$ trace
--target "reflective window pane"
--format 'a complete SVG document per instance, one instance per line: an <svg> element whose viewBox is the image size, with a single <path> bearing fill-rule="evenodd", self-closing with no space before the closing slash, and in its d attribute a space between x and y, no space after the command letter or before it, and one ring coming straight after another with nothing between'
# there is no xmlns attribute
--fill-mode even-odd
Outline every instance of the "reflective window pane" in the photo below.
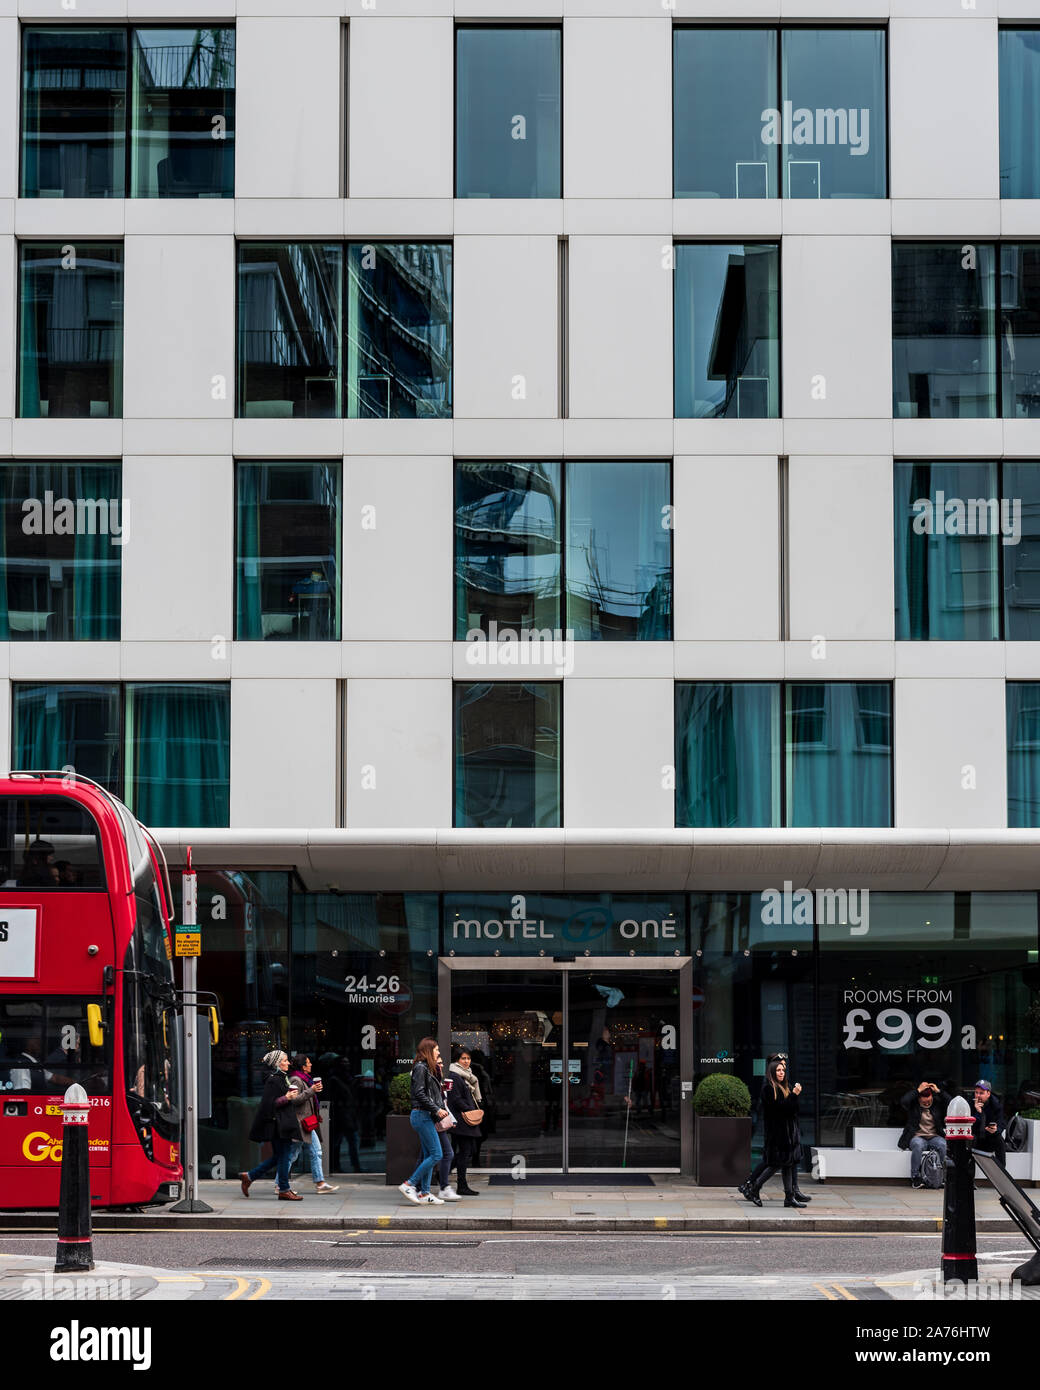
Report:
<svg viewBox="0 0 1040 1390"><path fill-rule="evenodd" d="M995 283L995 247L990 243L893 243L893 413L898 418L991 418L996 416Z"/></svg>
<svg viewBox="0 0 1040 1390"><path fill-rule="evenodd" d="M773 113L769 133L784 151L783 196L795 198L885 198L887 190L886 92L885 33L883 29L791 28L782 33L782 109Z"/></svg>
<svg viewBox="0 0 1040 1390"><path fill-rule="evenodd" d="M188 198L234 196L234 166L235 29L231 28L147 28L131 30L132 80L131 137L132 158L131 195L135 197Z"/></svg>
<svg viewBox="0 0 1040 1390"><path fill-rule="evenodd" d="M109 418L122 415L123 299L123 245L80 241L70 250L70 244L21 244L19 335L19 417Z"/></svg>
<svg viewBox="0 0 1040 1390"><path fill-rule="evenodd" d="M121 560L124 542L120 463L63 463L0 464L0 509L3 519L0 540L0 641L117 641L120 636Z"/></svg>
<svg viewBox="0 0 1040 1390"><path fill-rule="evenodd" d="M1001 547L1004 567L1004 615L1006 640L1040 641L1040 462L1004 462L1003 469L1002 529L1004 534L1010 534L1010 541Z"/></svg>
<svg viewBox="0 0 1040 1390"><path fill-rule="evenodd" d="M26 27L23 31L21 197L103 198L125 196L125 151L127 36L124 28Z"/></svg>
<svg viewBox="0 0 1040 1390"><path fill-rule="evenodd" d="M675 415L681 418L766 418L779 416L779 247L774 244L697 244L677 244L674 299L675 320L674 369Z"/></svg>
<svg viewBox="0 0 1040 1390"><path fill-rule="evenodd" d="M125 687L126 720L125 801L147 826L171 826L226 827L229 823L230 743L230 686L226 683L181 683L173 684L132 684Z"/></svg>
<svg viewBox="0 0 1040 1390"><path fill-rule="evenodd" d="M561 32L558 28L501 26L481 27L461 26L456 33L456 196L490 198L559 198L561 194Z"/></svg>
<svg viewBox="0 0 1040 1390"><path fill-rule="evenodd" d="M891 786L892 756L891 727L891 687L886 683L797 683L786 686L786 758L787 822L788 826L885 827L892 825Z"/></svg>
<svg viewBox="0 0 1040 1390"><path fill-rule="evenodd" d="M1001 28L999 35L1000 197L1011 199L1040 197L1040 60L1040 28L1011 29Z"/></svg>
<svg viewBox="0 0 1040 1390"><path fill-rule="evenodd" d="M356 243L348 247L347 326L348 352L347 414L351 418L450 418L452 414L452 246L447 243Z"/></svg>
<svg viewBox="0 0 1040 1390"><path fill-rule="evenodd" d="M1040 418L1040 243L1003 243L1000 247L1000 293L1002 412L1004 418Z"/></svg>
<svg viewBox="0 0 1040 1390"><path fill-rule="evenodd" d="M777 107L777 30L752 27L737 29L676 27L673 39L673 169L674 197L719 198L778 196L778 145L764 142L767 126L762 114Z"/></svg>
<svg viewBox="0 0 1040 1390"><path fill-rule="evenodd" d="M494 682L455 685L455 826L487 828L553 828L561 826L561 779L560 742L561 684Z"/></svg>
<svg viewBox="0 0 1040 1390"><path fill-rule="evenodd" d="M1010 682L1006 683L1008 815L1009 828L1040 828L1040 684L1032 682Z"/></svg>
<svg viewBox="0 0 1040 1390"><path fill-rule="evenodd" d="M560 594L561 464L553 462L457 462L455 469L455 640L466 640L470 633L496 634L504 630L561 629Z"/></svg>
<svg viewBox="0 0 1040 1390"><path fill-rule="evenodd" d="M98 782L117 795L121 793L121 758L120 691L118 685L86 683L64 684L15 684L13 688L12 723L12 768L24 770L55 770L71 765L77 773Z"/></svg>
<svg viewBox="0 0 1040 1390"><path fill-rule="evenodd" d="M236 470L236 637L240 640L339 640L339 519L341 466L337 463L241 463Z"/></svg>
<svg viewBox="0 0 1040 1390"><path fill-rule="evenodd" d="M894 467L895 640L994 640L1000 637L999 583L1000 541L1000 508L996 463L896 463Z"/></svg>
<svg viewBox="0 0 1040 1390"><path fill-rule="evenodd" d="M565 564L567 599L565 627L574 640L672 640L671 469L669 462L580 462L567 462L565 503L567 542Z"/></svg>
<svg viewBox="0 0 1040 1390"><path fill-rule="evenodd" d="M675 818L676 827L772 827L781 825L780 786L780 686L774 683L678 683L675 688L676 789Z"/></svg>
<svg viewBox="0 0 1040 1390"><path fill-rule="evenodd" d="M341 329L343 294L343 248L337 244L302 242L298 243L240 243L238 274L238 416L250 418L329 418L341 416Z"/></svg>

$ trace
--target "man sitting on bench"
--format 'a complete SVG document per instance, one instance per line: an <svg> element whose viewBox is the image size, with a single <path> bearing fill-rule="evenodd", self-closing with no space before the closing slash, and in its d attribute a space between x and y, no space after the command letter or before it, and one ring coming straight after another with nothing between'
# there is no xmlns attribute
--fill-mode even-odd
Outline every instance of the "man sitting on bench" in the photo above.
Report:
<svg viewBox="0 0 1040 1390"><path fill-rule="evenodd" d="M911 1184L915 1189L922 1186L920 1175L922 1157L926 1149L936 1149L944 1166L946 1159L946 1143L943 1128L951 1097L934 1083L922 1081L915 1090L908 1091L903 1097L901 1103L907 1114L907 1121L898 1144L900 1149L909 1149L911 1154Z"/></svg>
<svg viewBox="0 0 1040 1390"><path fill-rule="evenodd" d="M1006 1150L1003 1137L1004 1123L1002 1105L997 1096L993 1094L991 1084L983 1078L975 1083L973 1105L974 1117L974 1147L980 1151L993 1153L1000 1166L1006 1170Z"/></svg>

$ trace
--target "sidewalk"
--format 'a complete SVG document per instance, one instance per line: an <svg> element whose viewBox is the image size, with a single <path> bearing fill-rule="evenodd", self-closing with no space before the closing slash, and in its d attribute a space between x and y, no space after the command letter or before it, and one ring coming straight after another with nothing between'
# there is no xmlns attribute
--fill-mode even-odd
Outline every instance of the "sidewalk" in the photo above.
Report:
<svg viewBox="0 0 1040 1390"><path fill-rule="evenodd" d="M690 1178L657 1176L652 1187L570 1187L532 1186L521 1181L489 1187L484 1176L470 1179L481 1195L438 1206L420 1207L407 1203L395 1188L385 1186L381 1174L340 1180L338 1193L316 1196L309 1181L298 1179L296 1189L305 1200L293 1204L276 1200L273 1182L259 1180L246 1200L237 1181L202 1182L199 1196L214 1209L210 1214L173 1214L168 1207L150 1208L141 1213L95 1212L94 1230L182 1228L219 1230L344 1228L554 1231L659 1230L739 1231L784 1230L926 1233L941 1229L942 1192L911 1189L908 1184L863 1185L805 1182L804 1189L812 1199L805 1210L785 1209L778 1178L766 1187L761 1210L730 1189L697 1187ZM982 1233L1018 1233L988 1186L976 1188L977 1229ZM0 1230L56 1230L55 1213L0 1212Z"/></svg>

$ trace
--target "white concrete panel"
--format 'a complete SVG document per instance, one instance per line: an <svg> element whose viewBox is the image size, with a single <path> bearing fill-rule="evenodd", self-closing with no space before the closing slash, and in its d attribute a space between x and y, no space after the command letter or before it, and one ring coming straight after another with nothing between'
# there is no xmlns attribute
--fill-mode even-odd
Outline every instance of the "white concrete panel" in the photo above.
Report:
<svg viewBox="0 0 1040 1390"><path fill-rule="evenodd" d="M236 457L287 458L315 458L337 456L343 453L343 422L335 419L283 419L235 418L233 425L234 452Z"/></svg>
<svg viewBox="0 0 1040 1390"><path fill-rule="evenodd" d="M368 15L351 20L349 38L349 190L351 198L449 198L453 197L454 131L454 27L450 18L398 19Z"/></svg>
<svg viewBox="0 0 1040 1390"><path fill-rule="evenodd" d="M190 641L123 641L120 645L120 679L127 680L177 681L185 680L208 681L226 681L230 676L230 643Z"/></svg>
<svg viewBox="0 0 1040 1390"><path fill-rule="evenodd" d="M817 199L785 198L778 201L782 212L782 230L785 237L790 235L813 236L887 236L891 234L892 203L884 199Z"/></svg>
<svg viewBox="0 0 1040 1390"><path fill-rule="evenodd" d="M787 454L891 454L893 447L893 423L891 418L859 419L800 419L796 417L783 420L783 440L781 452ZM891 356L890 344L886 344L885 364ZM891 370L887 365L881 365L878 370Z"/></svg>
<svg viewBox="0 0 1040 1390"><path fill-rule="evenodd" d="M156 236L127 236L125 244L124 347L124 417L181 417L230 419L234 412L235 376L235 252L232 237Z"/></svg>
<svg viewBox="0 0 1040 1390"><path fill-rule="evenodd" d="M456 417L493 417L505 420L554 417L558 412L558 277L559 243L556 237L456 236L454 244L453 329L454 375L454 405Z"/></svg>
<svg viewBox="0 0 1040 1390"><path fill-rule="evenodd" d="M294 677L302 679L340 679L342 664L341 644L337 641L301 641L293 643L291 664L286 661L285 643L280 641L244 640L232 643L230 651L231 673L234 678L267 679L284 677L288 668Z"/></svg>
<svg viewBox="0 0 1040 1390"><path fill-rule="evenodd" d="M791 418L892 417L892 377L891 240L887 237L837 236L784 236L781 261L783 321L781 340L784 421Z"/></svg>
<svg viewBox="0 0 1040 1390"><path fill-rule="evenodd" d="M369 237L376 239L386 235L388 229L393 229L394 235L408 239L446 240L451 237L455 224L455 205L450 198L403 198L393 199L354 197L344 201L345 231L350 238ZM514 227L507 230L533 230L535 229ZM478 206L487 207L491 205L491 200Z"/></svg>
<svg viewBox="0 0 1040 1390"><path fill-rule="evenodd" d="M893 640L894 633L893 523L892 462L888 457L797 457L789 459L790 637L794 640L822 637L828 640ZM825 657L817 662L822 680L827 669Z"/></svg>
<svg viewBox="0 0 1040 1390"><path fill-rule="evenodd" d="M666 252L670 244L656 237L571 237L569 244L569 415L575 417L640 419L672 416L672 274Z"/></svg>
<svg viewBox="0 0 1040 1390"><path fill-rule="evenodd" d="M0 199L13 198L17 195L20 85L18 80L20 39L19 26L16 17L0 17Z"/></svg>
<svg viewBox="0 0 1040 1390"><path fill-rule="evenodd" d="M337 17L299 17L296 13L290 18L240 17L237 23L236 91L236 193L238 197L337 198L342 194L343 144L341 90L342 25Z"/></svg>
<svg viewBox="0 0 1040 1390"><path fill-rule="evenodd" d="M893 18L889 24L891 197L895 198L996 198L999 193L997 18L963 13L943 18Z"/></svg>
<svg viewBox="0 0 1040 1390"><path fill-rule="evenodd" d="M1001 202L995 196L990 198L898 199L892 202L892 234L897 237L938 238L955 240L999 236Z"/></svg>
<svg viewBox="0 0 1040 1390"><path fill-rule="evenodd" d="M20 237L75 243L69 232L73 229L76 237L114 239L123 236L125 228L125 201L121 199L18 198L15 203L15 230Z"/></svg>
<svg viewBox="0 0 1040 1390"><path fill-rule="evenodd" d="M826 680L892 680L896 673L895 642L854 642L828 641L826 648ZM784 677L790 680L818 680L822 677L818 644L810 641L784 643L785 658Z"/></svg>
<svg viewBox="0 0 1040 1390"><path fill-rule="evenodd" d="M455 235L488 236L558 236L564 233L564 202L559 199L538 198L518 199L496 198L459 198L454 201L452 215Z"/></svg>
<svg viewBox="0 0 1040 1390"><path fill-rule="evenodd" d="M1006 729L1005 686L1000 679L911 679L896 680L894 700L895 790L895 826L900 827L986 828L1007 826Z"/></svg>
<svg viewBox="0 0 1040 1390"><path fill-rule="evenodd" d="M558 419L526 420L512 420L473 419L455 421L453 430L455 458L475 458L493 456L524 458L555 458L573 450L565 449L564 443L566 422ZM667 446L662 452L669 453Z"/></svg>
<svg viewBox="0 0 1040 1390"><path fill-rule="evenodd" d="M232 454L234 420L228 418L223 420L143 418L123 421L123 451L133 455L156 454L175 456L183 454Z"/></svg>
<svg viewBox="0 0 1040 1390"><path fill-rule="evenodd" d="M127 235L192 236L232 236L235 230L235 200L226 198L166 199L140 197L127 199L124 204L124 226Z"/></svg>
<svg viewBox="0 0 1040 1390"><path fill-rule="evenodd" d="M130 537L122 549L122 635L125 641L210 641L215 637L232 638L233 534L233 464L229 457L184 456L178 457L126 457L123 462L123 491Z"/></svg>
<svg viewBox="0 0 1040 1390"><path fill-rule="evenodd" d="M452 796L453 692L451 680L353 680L347 681L345 785L346 824L349 828L406 827L446 827L452 824Z"/></svg>
<svg viewBox="0 0 1040 1390"><path fill-rule="evenodd" d="M581 419L569 418L563 422L564 454L570 457L667 457L673 450L673 428L671 419L619 419L601 418Z"/></svg>
<svg viewBox="0 0 1040 1390"><path fill-rule="evenodd" d="M268 680L232 679L231 686L231 827L330 827L336 824L337 681L333 680Z"/></svg>
<svg viewBox="0 0 1040 1390"><path fill-rule="evenodd" d="M341 674L347 678L402 679L442 679L452 677L452 641L422 642L389 640L385 641L349 641L341 644Z"/></svg>
<svg viewBox="0 0 1040 1390"><path fill-rule="evenodd" d="M234 200L235 231L238 236L285 239L323 239L338 240L343 236L346 204L342 199L329 197L314 198L258 197L240 197Z"/></svg>
<svg viewBox="0 0 1040 1390"><path fill-rule="evenodd" d="M1005 677L1006 653L1017 647L1033 645L1026 643L1018 643L926 640L922 641L899 641L894 644L896 657L895 677L946 678L983 677L1001 678Z"/></svg>
<svg viewBox="0 0 1040 1390"><path fill-rule="evenodd" d="M568 198L669 198L672 190L671 146L672 90L672 27L654 15L636 19L567 19L564 24L563 62L564 66L564 192Z"/></svg>
<svg viewBox="0 0 1040 1390"><path fill-rule="evenodd" d="M673 224L672 203L662 198L616 198L606 199L570 199L564 202L564 231L569 235L655 235L667 240Z"/></svg>
<svg viewBox="0 0 1040 1390"><path fill-rule="evenodd" d="M450 640L453 634L453 460L449 457L349 457L345 464L342 547L344 571L344 639L351 640Z"/></svg>
<svg viewBox="0 0 1040 1390"><path fill-rule="evenodd" d="M779 638L779 479L777 458L768 456L730 457L676 456L673 468L673 490L675 505L674 554L674 631L676 641L769 641Z"/></svg>
<svg viewBox="0 0 1040 1390"><path fill-rule="evenodd" d="M453 422L449 419L434 420L416 419L389 420L385 419L348 420L342 422L342 451L349 454L368 455L436 455L451 454L453 449Z"/></svg>
<svg viewBox="0 0 1040 1390"><path fill-rule="evenodd" d="M784 422L779 419L674 419L675 454L749 455L760 454L778 456L784 452Z"/></svg>
<svg viewBox="0 0 1040 1390"><path fill-rule="evenodd" d="M10 654L8 670L13 680L54 680L118 681L121 675L121 655L119 642L14 642L9 644Z"/></svg>
<svg viewBox="0 0 1040 1390"><path fill-rule="evenodd" d="M673 232L675 236L699 236L722 240L739 240L778 237L782 232L784 212L781 199L694 199L686 198L673 201Z"/></svg>
<svg viewBox="0 0 1040 1390"><path fill-rule="evenodd" d="M1003 443L1004 433L1001 419L910 419L892 421L893 449L895 457L913 457L925 459L980 459L999 456Z"/></svg>
<svg viewBox="0 0 1040 1390"><path fill-rule="evenodd" d="M674 826L674 791L664 773L674 762L674 686L671 680L632 680L604 678L593 680L567 680L563 697L563 801L564 825L568 828L669 828Z"/></svg>
<svg viewBox="0 0 1040 1390"><path fill-rule="evenodd" d="M28 418L13 420L13 451L17 456L38 457L118 457L123 451L123 423L121 419L98 418L94 419L75 418L59 419Z"/></svg>

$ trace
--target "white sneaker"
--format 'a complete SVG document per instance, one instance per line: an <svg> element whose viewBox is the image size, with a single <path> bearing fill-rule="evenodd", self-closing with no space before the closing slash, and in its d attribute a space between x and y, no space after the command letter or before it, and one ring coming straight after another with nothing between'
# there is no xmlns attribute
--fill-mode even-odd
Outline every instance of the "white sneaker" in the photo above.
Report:
<svg viewBox="0 0 1040 1390"><path fill-rule="evenodd" d="M420 1204L434 1204L439 1205L444 1204L444 1200L440 1197L435 1196L431 1193L426 1193L418 1196L414 1199Z"/></svg>
<svg viewBox="0 0 1040 1390"><path fill-rule="evenodd" d="M462 1200L460 1196L451 1185L441 1188L441 1199L446 1202L453 1202Z"/></svg>
<svg viewBox="0 0 1040 1390"><path fill-rule="evenodd" d="M405 1182L400 1185L398 1189L406 1199L413 1203L418 1204L420 1200L417 1190L409 1182Z"/></svg>

